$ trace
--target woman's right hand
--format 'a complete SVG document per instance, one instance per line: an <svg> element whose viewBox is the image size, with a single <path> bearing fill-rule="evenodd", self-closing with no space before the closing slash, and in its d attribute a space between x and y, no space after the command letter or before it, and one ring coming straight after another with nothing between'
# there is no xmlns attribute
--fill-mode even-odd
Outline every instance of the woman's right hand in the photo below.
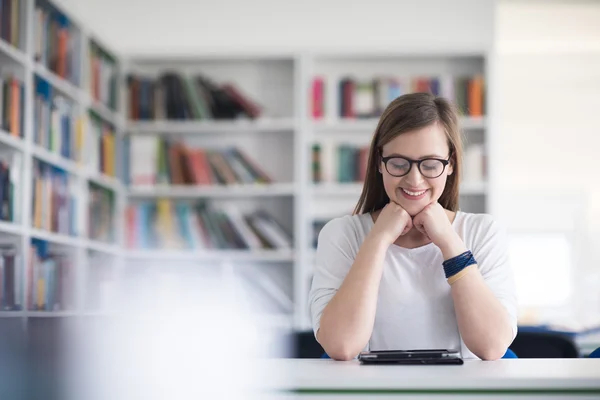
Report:
<svg viewBox="0 0 600 400"><path fill-rule="evenodd" d="M380 212L373 228L370 234L381 238L391 245L395 242L397 238L409 232L413 226L411 216L401 206L394 202L390 201Z"/></svg>

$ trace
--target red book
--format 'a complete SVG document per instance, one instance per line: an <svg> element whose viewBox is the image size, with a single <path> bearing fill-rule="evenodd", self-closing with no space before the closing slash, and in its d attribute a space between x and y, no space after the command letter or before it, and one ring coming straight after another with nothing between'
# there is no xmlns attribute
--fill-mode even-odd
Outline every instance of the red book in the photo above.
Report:
<svg viewBox="0 0 600 400"><path fill-rule="evenodd" d="M132 205L128 205L125 212L126 214L127 236L127 246L132 249L136 247L136 219L137 211L136 207Z"/></svg>
<svg viewBox="0 0 600 400"><path fill-rule="evenodd" d="M324 117L324 81L321 77L313 79L312 90L312 115L314 119L319 119Z"/></svg>
<svg viewBox="0 0 600 400"><path fill-rule="evenodd" d="M343 93L344 111L345 111L344 116L346 118L355 118L355 112L353 104L353 100L355 88L355 84L354 81L348 80L344 85L343 89Z"/></svg>
<svg viewBox="0 0 600 400"><path fill-rule="evenodd" d="M213 184L210 172L210 168L207 160L205 151L202 149L197 149L192 152L192 160L193 172L197 184L210 185L212 182Z"/></svg>

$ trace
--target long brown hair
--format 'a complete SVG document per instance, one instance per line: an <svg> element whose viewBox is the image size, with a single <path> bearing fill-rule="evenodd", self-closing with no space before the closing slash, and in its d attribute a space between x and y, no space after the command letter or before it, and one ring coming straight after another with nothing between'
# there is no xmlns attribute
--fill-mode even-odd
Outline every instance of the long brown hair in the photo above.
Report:
<svg viewBox="0 0 600 400"><path fill-rule="evenodd" d="M459 181L461 174L462 150L462 135L459 127L457 110L453 103L441 97L437 97L429 93L413 93L398 97L388 105L380 118L371 143L365 180L360 198L354 210L354 214L374 212L383 208L390 200L385 190L382 175L379 171L383 146L401 134L422 128L438 122L443 126L447 138L451 156L450 161L453 168L453 173L449 175L443 193L438 201L444 208L453 211L457 211L459 199Z"/></svg>

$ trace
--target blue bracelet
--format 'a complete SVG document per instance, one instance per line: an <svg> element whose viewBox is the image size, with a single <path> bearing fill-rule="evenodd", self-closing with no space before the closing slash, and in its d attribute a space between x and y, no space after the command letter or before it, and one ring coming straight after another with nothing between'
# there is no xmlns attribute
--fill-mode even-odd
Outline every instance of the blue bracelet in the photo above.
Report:
<svg viewBox="0 0 600 400"><path fill-rule="evenodd" d="M449 259L443 262L443 266L446 278L447 279L469 266L477 263L471 251L467 251L459 255Z"/></svg>

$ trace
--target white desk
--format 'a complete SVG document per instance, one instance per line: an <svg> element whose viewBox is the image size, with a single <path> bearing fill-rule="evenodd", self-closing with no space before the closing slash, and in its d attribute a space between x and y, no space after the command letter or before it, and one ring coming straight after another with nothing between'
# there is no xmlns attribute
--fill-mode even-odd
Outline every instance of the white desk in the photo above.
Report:
<svg viewBox="0 0 600 400"><path fill-rule="evenodd" d="M419 396L430 398L499 398L560 399L565 398L600 399L600 359L510 359L491 362L468 360L461 366L362 366L357 361L339 362L328 360L283 359L279 360L267 360L260 374L270 379L269 390L277 398L289 398L306 397L332 400L347 397L364 399L377 398L405 398Z"/></svg>

